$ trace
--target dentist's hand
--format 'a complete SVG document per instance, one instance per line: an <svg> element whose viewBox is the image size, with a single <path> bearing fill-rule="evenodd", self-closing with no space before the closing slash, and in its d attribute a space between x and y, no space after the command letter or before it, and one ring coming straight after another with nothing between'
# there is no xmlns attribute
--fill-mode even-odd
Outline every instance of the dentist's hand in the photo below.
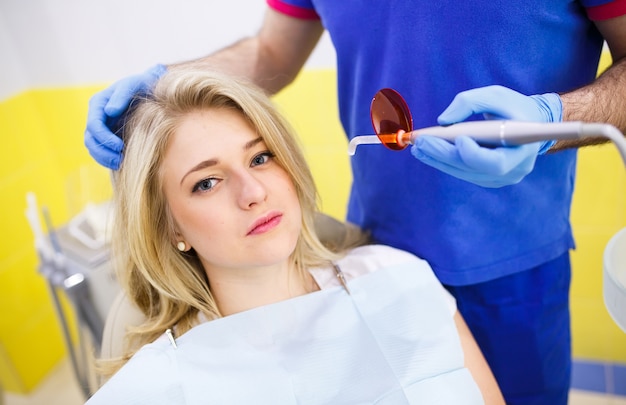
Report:
<svg viewBox="0 0 626 405"><path fill-rule="evenodd" d="M117 170L121 163L122 158L123 140L113 133L118 120L122 117L129 105L134 95L147 92L166 71L166 67L162 65L155 65L141 74L132 76L119 80L109 87L94 95L90 100L87 121L87 125L84 136L84 143L92 157L99 163L108 168Z"/></svg>
<svg viewBox="0 0 626 405"><path fill-rule="evenodd" d="M411 149L413 156L422 162L460 179L485 187L495 188L518 183L533 169L537 155L545 153L554 143L554 141L539 142L518 146L490 148L482 147L468 136L458 137L454 144L436 137L424 135L419 137ZM463 121L473 114L482 113L486 119L500 119L541 122L562 122L562 106L560 97L555 93L527 96L502 86L489 86L460 92L438 118L439 125L448 125Z"/></svg>

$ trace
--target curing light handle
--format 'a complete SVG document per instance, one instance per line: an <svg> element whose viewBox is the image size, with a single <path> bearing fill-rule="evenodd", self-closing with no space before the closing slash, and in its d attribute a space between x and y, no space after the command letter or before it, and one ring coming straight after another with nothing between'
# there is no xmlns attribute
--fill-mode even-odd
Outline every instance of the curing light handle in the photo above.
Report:
<svg viewBox="0 0 626 405"><path fill-rule="evenodd" d="M445 126L437 126L415 130L409 133L411 145L421 135L430 135L439 137L453 142L456 137L462 135L470 136L478 143L485 146L515 146L539 141L558 140L573 140L591 137L603 137L612 141L617 148L626 167L626 140L621 132L615 127L609 124L599 123L585 123L577 121L553 123L545 123L510 121L471 121Z"/></svg>
<svg viewBox="0 0 626 405"><path fill-rule="evenodd" d="M515 146L540 141L571 139L580 139L583 135L582 122L543 123L531 122L509 121L488 120L486 121L477 121L463 122L447 126L437 126L418 129L411 132L411 144L421 135L427 135L434 136L454 142L455 138L462 135L467 135L483 146Z"/></svg>

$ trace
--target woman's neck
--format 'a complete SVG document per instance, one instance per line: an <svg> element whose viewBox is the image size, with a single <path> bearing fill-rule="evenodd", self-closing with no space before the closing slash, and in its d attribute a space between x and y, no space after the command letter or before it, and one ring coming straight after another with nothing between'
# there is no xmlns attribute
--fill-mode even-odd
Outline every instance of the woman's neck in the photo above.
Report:
<svg viewBox="0 0 626 405"><path fill-rule="evenodd" d="M214 269L206 271L210 284L210 288L222 316L226 316L258 307L274 303L306 294L319 289L312 276L307 272L300 274L293 264L284 263L279 265L258 268L218 270Z"/></svg>

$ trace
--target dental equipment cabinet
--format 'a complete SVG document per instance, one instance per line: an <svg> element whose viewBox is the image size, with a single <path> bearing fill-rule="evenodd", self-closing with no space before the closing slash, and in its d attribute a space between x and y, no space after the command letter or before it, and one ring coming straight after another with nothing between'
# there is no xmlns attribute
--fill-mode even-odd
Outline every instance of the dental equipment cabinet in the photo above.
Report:
<svg viewBox="0 0 626 405"><path fill-rule="evenodd" d="M109 215L109 204L105 203L87 207L66 225L56 229L52 227L49 213L45 207L41 207L41 213L46 227L45 232L40 221L40 211L34 194L28 193L26 197L27 202L26 215L35 237L35 249L39 258L38 271L46 281L50 295L61 329L62 335L71 363L73 373L85 398L89 398L99 385L93 365L94 355L99 356L105 321L109 310L120 288L114 276L109 259L109 245L97 231L93 220L95 211L100 219ZM66 298L70 306L63 305Z"/></svg>

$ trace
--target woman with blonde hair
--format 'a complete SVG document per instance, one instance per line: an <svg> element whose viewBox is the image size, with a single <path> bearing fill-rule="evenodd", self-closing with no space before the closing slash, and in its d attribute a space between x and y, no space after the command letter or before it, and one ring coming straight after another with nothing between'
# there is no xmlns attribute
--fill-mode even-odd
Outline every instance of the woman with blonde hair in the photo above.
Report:
<svg viewBox="0 0 626 405"><path fill-rule="evenodd" d="M112 248L120 278L129 297L146 316L145 323L129 332L129 351L123 358L105 360L102 365L112 378L89 400L90 404L268 403L275 404L318 403L376 403L380 404L447 403L503 403L499 388L451 297L440 284L426 262L406 252L384 246L324 246L316 232L317 197L314 181L292 131L265 94L250 84L211 72L172 69L159 80L150 94L136 99L121 132L125 143L124 160L114 180L116 219Z"/></svg>

